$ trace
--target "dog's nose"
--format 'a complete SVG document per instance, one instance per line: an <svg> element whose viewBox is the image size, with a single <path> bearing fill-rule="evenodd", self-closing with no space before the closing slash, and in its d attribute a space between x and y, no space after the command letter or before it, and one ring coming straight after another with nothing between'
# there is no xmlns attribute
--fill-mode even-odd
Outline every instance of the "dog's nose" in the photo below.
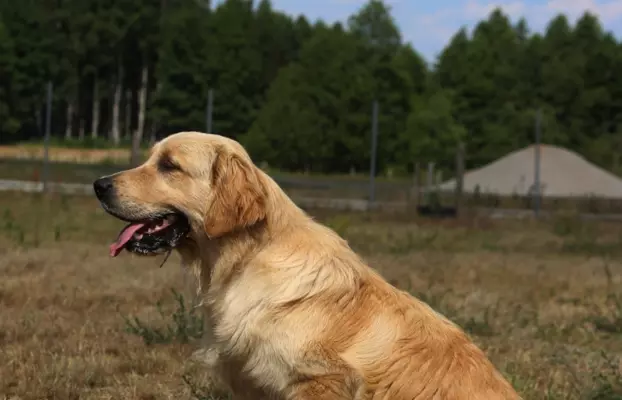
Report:
<svg viewBox="0 0 622 400"><path fill-rule="evenodd" d="M112 191L113 187L113 181L111 177L103 177L96 180L93 184L94 190L97 197L101 200L109 196Z"/></svg>

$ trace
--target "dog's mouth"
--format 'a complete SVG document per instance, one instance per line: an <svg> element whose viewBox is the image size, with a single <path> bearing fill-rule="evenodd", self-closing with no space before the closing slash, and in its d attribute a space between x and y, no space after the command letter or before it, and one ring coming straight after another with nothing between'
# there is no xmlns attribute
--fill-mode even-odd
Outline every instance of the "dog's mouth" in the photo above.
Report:
<svg viewBox="0 0 622 400"><path fill-rule="evenodd" d="M164 253L176 247L186 236L190 230L190 226L186 217L180 213L171 213L166 215L150 219L131 222L121 230L115 242L110 245L110 256L115 257L124 249L130 252L142 255L154 255Z"/></svg>

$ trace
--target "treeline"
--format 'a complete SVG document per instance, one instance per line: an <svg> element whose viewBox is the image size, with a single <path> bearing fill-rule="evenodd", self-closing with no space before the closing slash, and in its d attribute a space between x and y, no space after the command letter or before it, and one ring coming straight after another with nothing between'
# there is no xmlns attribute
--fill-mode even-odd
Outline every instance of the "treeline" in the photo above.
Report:
<svg viewBox="0 0 622 400"><path fill-rule="evenodd" d="M480 165L533 142L536 113L541 109L543 142L570 147L605 167L620 171L622 148L622 44L604 30L596 17L587 13L573 25L562 14L551 21L543 35L531 33L525 20L513 24L499 9L477 25L472 33L460 29L431 66L402 39L385 3L371 0L344 24L329 25L276 12L269 1L225 0L215 7L207 0L23 0L0 2L0 141L41 140L44 123L46 82L54 84L52 132L56 140L95 145L122 145L133 141L147 143L179 130L205 130L208 89L214 90L213 131L243 141L256 161L281 169L318 172L365 171L369 166L372 104L375 99L379 104L378 171L411 171L415 162L434 161L442 167L451 168L457 143L465 142L468 168Z"/></svg>

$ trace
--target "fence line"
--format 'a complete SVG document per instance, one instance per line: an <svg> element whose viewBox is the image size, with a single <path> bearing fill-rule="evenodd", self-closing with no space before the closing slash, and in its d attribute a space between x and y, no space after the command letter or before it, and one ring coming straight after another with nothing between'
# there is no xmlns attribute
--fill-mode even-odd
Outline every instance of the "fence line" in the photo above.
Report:
<svg viewBox="0 0 622 400"><path fill-rule="evenodd" d="M0 180L0 191L15 191L31 193L41 193L46 192L76 195L83 195L94 196L93 186L88 184L48 182L47 187L43 182L16 180ZM363 199L331 198L292 196L292 199L299 205L303 207L316 208L322 208L338 210L363 211L371 210L370 201ZM405 202L385 202L379 203L375 202L380 206L382 210L392 210L397 211L404 209L409 205Z"/></svg>
<svg viewBox="0 0 622 400"><path fill-rule="evenodd" d="M411 206L406 202L371 202L365 199L329 198L299 196L291 195L292 200L302 208L315 209L326 209L336 211L350 211L365 212L375 210L397 212L409 212ZM15 192L42 193L46 192L74 195L94 196L92 185L86 184L51 182L45 188L43 182L16 180L0 180L0 192ZM471 209L473 216L485 217L493 219L529 219L534 217L533 211L528 209L502 209L486 207L476 207ZM584 220L622 222L622 214L610 214L578 213L578 217ZM553 217L554 213L548 211L541 210L538 218L547 219Z"/></svg>

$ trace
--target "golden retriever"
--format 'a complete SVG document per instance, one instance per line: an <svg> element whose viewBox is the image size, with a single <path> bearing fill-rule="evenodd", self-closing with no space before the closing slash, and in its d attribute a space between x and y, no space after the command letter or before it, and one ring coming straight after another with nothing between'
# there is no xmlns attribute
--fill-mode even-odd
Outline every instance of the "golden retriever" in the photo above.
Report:
<svg viewBox="0 0 622 400"><path fill-rule="evenodd" d="M293 203L275 182L255 165L240 144L222 136L197 132L182 132L170 136L154 145L147 161L136 168L98 179L94 184L96 195L107 212L129 223L109 250L114 257L123 249L140 254L156 254L178 249L183 262L197 277L202 304L208 317L208 343L203 352L204 361L216 378L239 399L323 400L334 399L385 399L400 400L427 399L470 400L520 399L518 395L477 346L454 324L411 295L392 286L370 267L333 231L315 221Z"/></svg>

